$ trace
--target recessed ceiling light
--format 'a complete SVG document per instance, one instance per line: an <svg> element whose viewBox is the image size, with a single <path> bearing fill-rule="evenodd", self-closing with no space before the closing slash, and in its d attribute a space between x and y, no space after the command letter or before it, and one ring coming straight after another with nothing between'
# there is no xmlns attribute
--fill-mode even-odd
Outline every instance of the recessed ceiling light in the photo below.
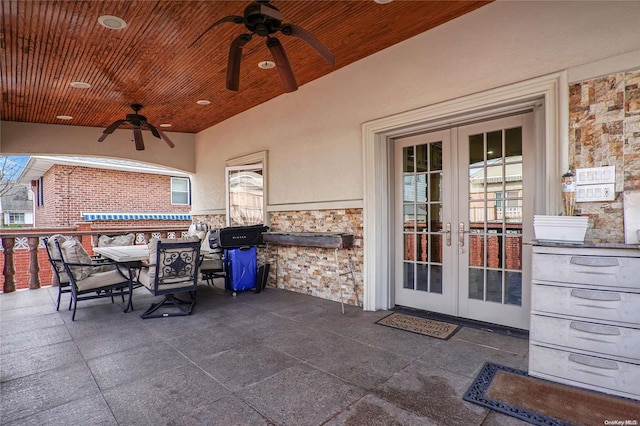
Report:
<svg viewBox="0 0 640 426"><path fill-rule="evenodd" d="M98 22L103 26L107 28L117 30L125 28L127 24L123 19L116 16L108 15L103 15L98 18Z"/></svg>
<svg viewBox="0 0 640 426"><path fill-rule="evenodd" d="M259 68L264 69L271 69L275 67L275 63L273 61L269 61L265 60L266 61L262 61L258 64Z"/></svg>
<svg viewBox="0 0 640 426"><path fill-rule="evenodd" d="M172 127L172 124L168 123L163 123L159 125L160 127L165 128Z"/></svg>
<svg viewBox="0 0 640 426"><path fill-rule="evenodd" d="M75 88L82 89L87 89L91 87L92 86L88 83L80 81L73 81L75 82L71 82L70 85Z"/></svg>
<svg viewBox="0 0 640 426"><path fill-rule="evenodd" d="M381 4L386 4L391 2L394 0L374 0L376 3Z"/></svg>
<svg viewBox="0 0 640 426"><path fill-rule="evenodd" d="M63 115L59 115L55 117L58 119L63 120L70 120L74 117L71 116Z"/></svg>
<svg viewBox="0 0 640 426"><path fill-rule="evenodd" d="M208 105L212 102L208 100L198 100L196 103L200 105Z"/></svg>

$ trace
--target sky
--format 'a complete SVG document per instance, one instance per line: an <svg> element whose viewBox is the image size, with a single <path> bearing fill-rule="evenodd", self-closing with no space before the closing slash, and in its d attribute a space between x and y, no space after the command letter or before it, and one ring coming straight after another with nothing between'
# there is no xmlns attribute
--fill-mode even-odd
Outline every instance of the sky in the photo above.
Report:
<svg viewBox="0 0 640 426"><path fill-rule="evenodd" d="M29 158L28 156L7 156L7 161L4 167L6 172L9 173L6 178L9 180L16 180L20 175ZM0 159L3 160L6 156L0 156Z"/></svg>

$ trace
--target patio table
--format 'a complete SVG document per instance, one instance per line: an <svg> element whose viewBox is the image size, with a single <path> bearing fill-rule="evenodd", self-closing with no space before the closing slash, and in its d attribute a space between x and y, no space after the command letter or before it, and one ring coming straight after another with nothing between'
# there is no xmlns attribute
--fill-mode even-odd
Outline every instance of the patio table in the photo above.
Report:
<svg viewBox="0 0 640 426"><path fill-rule="evenodd" d="M134 245L130 246L102 247L94 247L93 251L101 255L114 261L123 263L130 262L137 262L149 259L149 249L147 245Z"/></svg>

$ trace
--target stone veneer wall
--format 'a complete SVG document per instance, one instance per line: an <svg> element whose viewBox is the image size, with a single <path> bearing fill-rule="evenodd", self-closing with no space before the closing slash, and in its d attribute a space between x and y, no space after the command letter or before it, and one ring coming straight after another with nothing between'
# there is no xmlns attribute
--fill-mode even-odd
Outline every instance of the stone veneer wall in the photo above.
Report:
<svg viewBox="0 0 640 426"><path fill-rule="evenodd" d="M284 246L270 246L267 254L271 265L269 284L285 289L340 302L340 284L342 287L344 304L362 306L363 271L363 220L362 209L334 209L328 210L270 212L270 232L329 232L354 234L354 243L351 249L338 249L341 274L347 272L350 264L353 272L353 280L350 274L342 275L339 282L336 273L335 250L310 247Z"/></svg>
<svg viewBox="0 0 640 426"><path fill-rule="evenodd" d="M619 73L570 85L570 105L569 160L571 169L605 166L615 166L616 176L615 190L616 196L615 201L605 202L577 203L577 213L590 217L586 239L596 242L617 243L624 243L624 215L623 208L624 198L623 191L640 190L640 70Z"/></svg>
<svg viewBox="0 0 640 426"><path fill-rule="evenodd" d="M350 249L338 249L341 273L347 272L350 264L353 272L353 280L351 274L342 275L339 283L336 274L335 250L309 247L270 245L267 250L260 250L258 257L259 263L271 263L268 285L335 301L340 301L340 285L343 285L343 300L345 304L362 306L363 271L363 222L362 209L334 209L326 210L270 212L270 232L329 232L354 234L354 246ZM193 220L206 222L211 229L225 227L225 215L194 215Z"/></svg>

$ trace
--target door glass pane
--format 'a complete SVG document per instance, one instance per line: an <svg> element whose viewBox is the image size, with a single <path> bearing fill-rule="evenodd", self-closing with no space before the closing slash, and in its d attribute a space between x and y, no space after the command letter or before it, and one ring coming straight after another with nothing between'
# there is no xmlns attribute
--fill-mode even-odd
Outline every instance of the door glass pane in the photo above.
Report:
<svg viewBox="0 0 640 426"><path fill-rule="evenodd" d="M521 160L522 156L522 130L521 126L516 128L508 129L505 130L505 157L507 161L514 160L513 156L514 157L520 157L514 159Z"/></svg>
<svg viewBox="0 0 640 426"><path fill-rule="evenodd" d="M414 287L414 263L404 262L403 265L403 288L409 289L413 289Z"/></svg>
<svg viewBox="0 0 640 426"><path fill-rule="evenodd" d="M502 271L491 270L487 270L487 290L486 301L502 303Z"/></svg>
<svg viewBox="0 0 640 426"><path fill-rule="evenodd" d="M469 164L481 163L484 162L484 136L485 135L481 134L469 136Z"/></svg>
<svg viewBox="0 0 640 426"><path fill-rule="evenodd" d="M435 293L442 294L443 289L442 276L442 265L431 265L430 268L431 273L430 274L430 292Z"/></svg>
<svg viewBox="0 0 640 426"><path fill-rule="evenodd" d="M502 156L502 131L496 131L487 133L487 161L495 159L500 159Z"/></svg>
<svg viewBox="0 0 640 426"><path fill-rule="evenodd" d="M429 175L430 180L429 185L429 199L433 202L442 200L442 173L433 173Z"/></svg>
<svg viewBox="0 0 640 426"><path fill-rule="evenodd" d="M415 205L413 204L403 204L404 214L403 223L403 227L405 231L415 231L416 220Z"/></svg>
<svg viewBox="0 0 640 426"><path fill-rule="evenodd" d="M429 260L433 263L442 263L443 260L442 255L442 245L444 236L436 234L431 236L431 251Z"/></svg>
<svg viewBox="0 0 640 426"><path fill-rule="evenodd" d="M413 145L408 147L404 147L403 150L403 172L413 173L414 171L414 149Z"/></svg>
<svg viewBox="0 0 640 426"><path fill-rule="evenodd" d="M469 268L469 298L473 299L484 300L484 275L482 269L473 268Z"/></svg>
<svg viewBox="0 0 640 426"><path fill-rule="evenodd" d="M482 166L480 167L475 166L470 168L469 177L469 193L471 198L478 198L475 194L483 194L485 191L485 170Z"/></svg>
<svg viewBox="0 0 640 426"><path fill-rule="evenodd" d="M430 171L437 171L442 170L442 142L435 142L429 144L430 150Z"/></svg>
<svg viewBox="0 0 640 426"><path fill-rule="evenodd" d="M425 172L428 170L427 167L427 145L419 145L415 147L416 157L416 167L415 172Z"/></svg>
<svg viewBox="0 0 640 426"><path fill-rule="evenodd" d="M502 255L502 235L495 235L496 230L489 230L487 238L487 266L490 268L500 268L503 266L502 263L503 256Z"/></svg>
<svg viewBox="0 0 640 426"><path fill-rule="evenodd" d="M403 178L403 202L416 202L415 179L415 175L404 175Z"/></svg>
<svg viewBox="0 0 640 426"><path fill-rule="evenodd" d="M439 232L443 230L442 215L442 204L432 204L429 206L430 212L430 232Z"/></svg>
<svg viewBox="0 0 640 426"><path fill-rule="evenodd" d="M428 201L427 174L416 174L415 177L416 191L415 202L423 202Z"/></svg>
<svg viewBox="0 0 640 426"><path fill-rule="evenodd" d="M417 261L424 262L428 261L428 234L423 233L421 234L415 234L417 243Z"/></svg>
<svg viewBox="0 0 640 426"><path fill-rule="evenodd" d="M428 264L417 263L416 266L417 275L416 284L416 290L423 291L428 291Z"/></svg>
<svg viewBox="0 0 640 426"><path fill-rule="evenodd" d="M404 259L407 260L415 260L415 234L409 233L411 234L404 234Z"/></svg>
<svg viewBox="0 0 640 426"><path fill-rule="evenodd" d="M517 229L508 229L505 238L505 268L513 270L522 270L522 238L521 225Z"/></svg>
<svg viewBox="0 0 640 426"><path fill-rule="evenodd" d="M469 237L469 265L472 266L480 266L480 267L485 265L485 258L484 237L481 232L476 231L474 232L470 232Z"/></svg>
<svg viewBox="0 0 640 426"><path fill-rule="evenodd" d="M521 306L522 302L522 272L511 272L507 271L505 276L506 280L506 298L505 303L513 305Z"/></svg>

